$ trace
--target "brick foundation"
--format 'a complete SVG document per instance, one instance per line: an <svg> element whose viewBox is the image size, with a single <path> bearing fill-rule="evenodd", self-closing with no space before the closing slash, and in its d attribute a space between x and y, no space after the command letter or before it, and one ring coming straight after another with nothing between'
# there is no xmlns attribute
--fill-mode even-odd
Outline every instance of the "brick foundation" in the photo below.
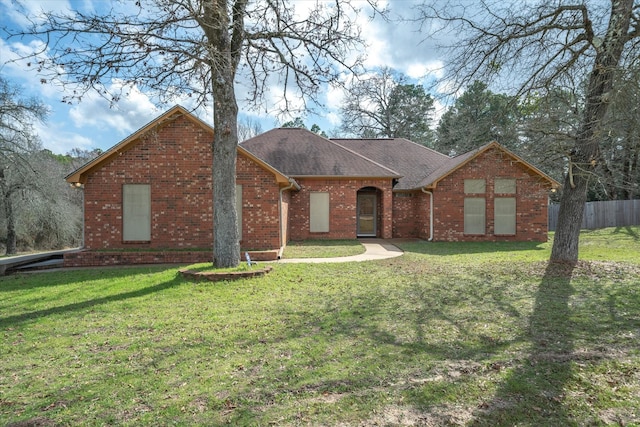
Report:
<svg viewBox="0 0 640 427"><path fill-rule="evenodd" d="M158 251L138 252L126 251L122 252L112 251L95 251L87 250L73 253L64 254L64 258L63 267L115 266L120 265L151 264L190 264L212 262L212 253L209 251ZM271 250L267 251L248 251L252 261L272 261L277 259L278 250ZM241 257L243 262L245 259L245 252L242 252Z"/></svg>

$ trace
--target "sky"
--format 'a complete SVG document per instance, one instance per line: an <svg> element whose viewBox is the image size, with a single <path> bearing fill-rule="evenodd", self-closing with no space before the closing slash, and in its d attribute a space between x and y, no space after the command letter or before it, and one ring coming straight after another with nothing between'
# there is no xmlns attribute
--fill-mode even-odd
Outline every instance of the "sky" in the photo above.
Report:
<svg viewBox="0 0 640 427"><path fill-rule="evenodd" d="M22 29L29 25L24 13L37 16L41 10L79 10L85 12L98 9L102 0L21 0L19 5L16 0L0 0L0 75L12 83L22 88L24 96L35 96L48 106L50 114L46 123L34 125L44 147L57 154L66 154L75 148L89 150L97 148L106 150L154 119L171 107L166 105L158 107L156 101L147 94L136 88L113 105L95 93L88 93L80 102L69 105L61 101L65 94L60 87L50 84L41 84L41 78L32 67L28 67L24 61L13 61L20 52L28 52L39 44L39 40L24 40L9 37L1 28ZM363 14L358 20L368 45L366 69L375 70L385 66L409 77L412 83L424 84L435 99L440 97L433 87L434 80L442 76L443 62L439 59L435 41L426 38L417 26L386 21L382 19L371 19ZM339 108L344 96L341 90L326 87L321 93L323 104L327 107L315 114L309 114L304 120L308 127L317 124L330 135L340 124ZM264 112L273 110L270 105L264 105L256 111L240 103L240 121L259 123L264 132L298 115L287 117ZM411 14L411 0L388 0L387 4L393 16ZM206 123L213 124L212 110L200 109L197 113ZM279 93L277 87L272 90L270 102L276 103ZM436 116L440 115L445 108L436 100ZM236 83L236 93L243 94L243 82ZM181 104L188 108L189 100L185 98ZM311 0L295 0L300 4ZM111 85L120 84L114 80Z"/></svg>

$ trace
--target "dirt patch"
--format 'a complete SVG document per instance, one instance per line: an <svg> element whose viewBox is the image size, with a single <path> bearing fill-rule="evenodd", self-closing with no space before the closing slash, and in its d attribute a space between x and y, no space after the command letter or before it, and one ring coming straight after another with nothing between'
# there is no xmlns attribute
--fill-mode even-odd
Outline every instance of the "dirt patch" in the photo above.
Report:
<svg viewBox="0 0 640 427"><path fill-rule="evenodd" d="M179 273L184 277L189 280L195 281L206 280L214 282L221 281L229 281L247 278L259 277L271 272L273 268L270 266L265 266L265 267L253 270L224 272L197 272L189 270L179 270Z"/></svg>
<svg viewBox="0 0 640 427"><path fill-rule="evenodd" d="M392 405L384 408L380 413L376 414L371 418L358 424L359 427L378 426L419 426L423 427L458 426L466 425L473 420L473 413L475 408L466 408L458 406L448 405L442 405L425 411L421 411L415 408Z"/></svg>

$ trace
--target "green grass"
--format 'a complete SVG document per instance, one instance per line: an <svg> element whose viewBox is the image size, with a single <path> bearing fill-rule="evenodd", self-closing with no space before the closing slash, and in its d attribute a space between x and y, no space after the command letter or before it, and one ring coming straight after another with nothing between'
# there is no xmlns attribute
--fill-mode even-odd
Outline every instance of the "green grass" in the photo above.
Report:
<svg viewBox="0 0 640 427"><path fill-rule="evenodd" d="M366 251L362 244L356 240L308 240L310 241L292 242L288 243L283 254L283 258L321 258L342 257L362 254Z"/></svg>
<svg viewBox="0 0 640 427"><path fill-rule="evenodd" d="M341 264L280 264L266 277L223 283L186 282L172 269L157 267L83 270L9 276L0 279L0 425L28 420L34 425L396 425L640 425L640 256L639 227L583 233L582 260L573 271L547 265L550 243L493 244L405 243L403 257L383 261Z"/></svg>

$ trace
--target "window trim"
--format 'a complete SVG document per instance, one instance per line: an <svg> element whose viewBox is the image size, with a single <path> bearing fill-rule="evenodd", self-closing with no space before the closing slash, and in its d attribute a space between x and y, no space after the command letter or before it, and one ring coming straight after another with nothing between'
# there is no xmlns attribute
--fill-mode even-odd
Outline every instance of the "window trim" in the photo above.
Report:
<svg viewBox="0 0 640 427"><path fill-rule="evenodd" d="M516 197L494 197L494 235L501 236L512 236L516 235L517 231L517 201ZM498 204L504 201L512 201L513 212L508 215L498 215ZM509 228L506 232L502 230L498 231L498 224L504 224L507 219L509 222ZM501 221L497 220L501 217Z"/></svg>
<svg viewBox="0 0 640 427"><path fill-rule="evenodd" d="M309 233L328 233L330 230L330 192L309 192Z"/></svg>
<svg viewBox="0 0 640 427"><path fill-rule="evenodd" d="M497 177L494 181L494 194L510 194L515 195L517 192L517 180L514 178ZM502 182L500 181L505 182L509 181L509 187L511 187L511 182L513 189L509 188L509 191L498 191L498 182Z"/></svg>
<svg viewBox="0 0 640 427"><path fill-rule="evenodd" d="M486 235L487 229L487 225L486 221L487 217L486 210L486 197L464 197L463 222L463 231L464 235ZM472 215L470 211L472 207L467 205L467 203L471 203L482 202L482 215ZM477 218L481 216L482 218L482 230L480 233L480 229L476 230L471 229L473 225L471 222L471 218ZM477 222L480 224L480 221Z"/></svg>
<svg viewBox="0 0 640 427"><path fill-rule="evenodd" d="M126 243L149 243L151 240L151 184L122 184L122 240ZM143 206L129 206L128 197L136 196L133 192L141 188L146 188L146 194L141 195L147 199L143 201ZM145 218L144 228L143 233L140 233L140 223L135 222L132 225L133 218L128 217L133 214L139 222L141 216ZM134 226L135 232L130 228ZM139 193L137 196L140 197Z"/></svg>
<svg viewBox="0 0 640 427"><path fill-rule="evenodd" d="M479 179L464 179L464 194L486 194L486 180L483 178ZM476 186L480 187L480 183L482 188L475 189L474 187Z"/></svg>

